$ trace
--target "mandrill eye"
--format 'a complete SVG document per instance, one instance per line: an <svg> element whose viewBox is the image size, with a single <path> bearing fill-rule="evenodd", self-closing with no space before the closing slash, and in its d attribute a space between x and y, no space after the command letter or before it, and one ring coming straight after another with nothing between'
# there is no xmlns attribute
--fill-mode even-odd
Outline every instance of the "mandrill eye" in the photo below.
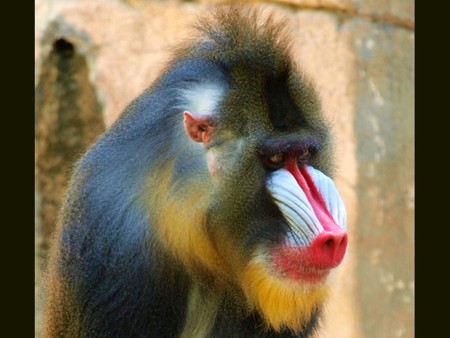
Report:
<svg viewBox="0 0 450 338"><path fill-rule="evenodd" d="M308 148L303 148L297 155L297 163L300 165L304 165L309 158L310 156L310 152Z"/></svg>
<svg viewBox="0 0 450 338"><path fill-rule="evenodd" d="M284 166L285 157L283 153L279 153L269 156L263 156L263 162L266 167L270 170L275 170L279 169Z"/></svg>
<svg viewBox="0 0 450 338"><path fill-rule="evenodd" d="M279 153L274 155L269 158L270 163L275 165L280 164L284 161L284 155L283 153Z"/></svg>

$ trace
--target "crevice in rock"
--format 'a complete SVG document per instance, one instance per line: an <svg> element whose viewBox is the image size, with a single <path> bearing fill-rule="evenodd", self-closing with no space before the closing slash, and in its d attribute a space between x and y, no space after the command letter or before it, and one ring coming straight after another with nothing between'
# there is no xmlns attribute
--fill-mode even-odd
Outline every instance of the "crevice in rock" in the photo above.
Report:
<svg viewBox="0 0 450 338"><path fill-rule="evenodd" d="M35 130L36 144L35 148L36 164L36 181L41 203L38 209L43 234L42 251L44 255L49 245L49 241L55 227L57 217L67 185L70 172L75 162L100 133L105 130L101 106L96 95L95 89L89 80L89 72L85 56L77 52L77 46L67 38L56 38L52 43L52 48L43 61L35 97Z"/></svg>

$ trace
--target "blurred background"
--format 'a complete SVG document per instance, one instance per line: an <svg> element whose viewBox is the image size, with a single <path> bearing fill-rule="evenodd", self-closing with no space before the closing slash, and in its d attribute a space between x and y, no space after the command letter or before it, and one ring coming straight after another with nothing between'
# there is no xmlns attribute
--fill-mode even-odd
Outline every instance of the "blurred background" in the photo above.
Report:
<svg viewBox="0 0 450 338"><path fill-rule="evenodd" d="M284 16L294 39L293 49L297 63L315 82L323 103L323 109L333 127L336 140L337 185L346 204L349 217L350 244L346 259L334 277L332 298L326 307L322 328L316 337L335 338L414 337L414 0L274 0L270 1L254 1ZM190 35L190 28L197 18L224 1L78 0L35 0L35 45L35 123L36 204L35 225L35 265L36 337L40 337L42 312L45 295L43 286L49 240L73 162L79 158L90 144L115 120L127 104L147 87L161 71L173 46Z"/></svg>

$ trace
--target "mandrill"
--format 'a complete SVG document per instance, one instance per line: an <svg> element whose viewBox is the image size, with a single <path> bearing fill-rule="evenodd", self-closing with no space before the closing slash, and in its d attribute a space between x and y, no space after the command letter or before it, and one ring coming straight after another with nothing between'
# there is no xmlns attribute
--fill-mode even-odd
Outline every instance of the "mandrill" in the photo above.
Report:
<svg viewBox="0 0 450 338"><path fill-rule="evenodd" d="M218 9L211 18L197 25L198 36L176 49L174 56L158 79L126 108L119 118L77 163L61 213L49 263L48 296L45 318L45 337L179 337L187 338L274 337L309 337L315 329L328 294L327 280L332 269L341 263L347 248L346 213L343 202L331 178L333 168L330 129L323 115L314 87L295 65L289 50L289 40L281 22L253 10L232 8Z"/></svg>

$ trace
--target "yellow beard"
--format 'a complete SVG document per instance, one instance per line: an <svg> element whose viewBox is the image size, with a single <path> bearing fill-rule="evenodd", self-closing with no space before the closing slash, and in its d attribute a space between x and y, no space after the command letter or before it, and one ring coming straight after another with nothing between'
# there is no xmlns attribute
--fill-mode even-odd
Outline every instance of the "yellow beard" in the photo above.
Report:
<svg viewBox="0 0 450 338"><path fill-rule="evenodd" d="M329 288L324 284L319 284L315 285L307 284L303 285L298 282L275 276L269 272L266 262L257 257L251 260L244 270L241 279L241 284L251 307L255 308L261 313L265 320L267 325L277 331L288 328L294 331L299 331L310 321L312 315L324 301L329 293Z"/></svg>

